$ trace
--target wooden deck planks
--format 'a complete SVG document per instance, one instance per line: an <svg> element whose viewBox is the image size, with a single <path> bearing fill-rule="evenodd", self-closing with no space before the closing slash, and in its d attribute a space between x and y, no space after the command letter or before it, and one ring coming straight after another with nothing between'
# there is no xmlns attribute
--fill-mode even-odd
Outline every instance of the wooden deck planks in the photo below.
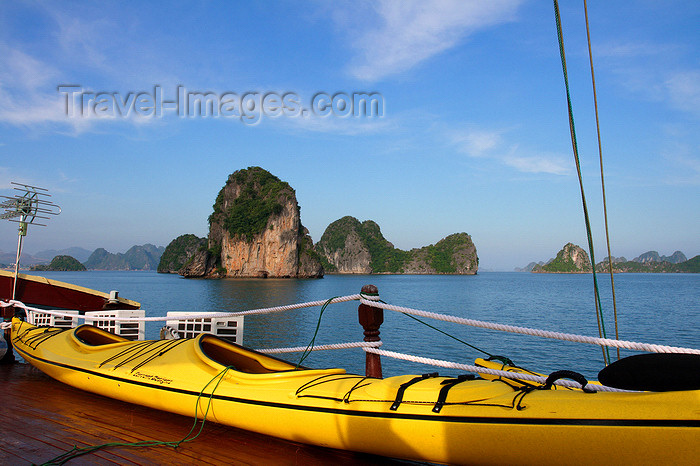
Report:
<svg viewBox="0 0 700 466"><path fill-rule="evenodd" d="M82 447L112 442L163 441L177 441L189 432L194 419L115 400L79 390L55 381L27 364L0 365L0 380L3 390L5 408L2 423L2 440L0 444L0 464L41 464L77 446ZM213 423L206 423L202 433L195 441L182 444L178 449L163 446L143 448L112 447L71 460L69 464L114 465L159 465L221 464L244 465L275 464L283 465L402 464L406 463L385 458L304 445Z"/></svg>

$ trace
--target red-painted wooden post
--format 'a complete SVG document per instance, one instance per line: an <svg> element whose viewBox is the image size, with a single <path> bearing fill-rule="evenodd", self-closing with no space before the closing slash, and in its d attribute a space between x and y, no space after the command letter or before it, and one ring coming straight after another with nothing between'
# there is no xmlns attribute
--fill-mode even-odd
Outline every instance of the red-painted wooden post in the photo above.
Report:
<svg viewBox="0 0 700 466"><path fill-rule="evenodd" d="M364 330L364 341L369 342L373 342L380 341L379 333L379 329L383 321L383 309L363 304L359 304L358 311L359 322L362 326ZM366 352L366 377L382 378L381 360L379 355L372 353ZM372 285L364 285L361 290L362 294L373 295L378 295L378 290L376 286Z"/></svg>

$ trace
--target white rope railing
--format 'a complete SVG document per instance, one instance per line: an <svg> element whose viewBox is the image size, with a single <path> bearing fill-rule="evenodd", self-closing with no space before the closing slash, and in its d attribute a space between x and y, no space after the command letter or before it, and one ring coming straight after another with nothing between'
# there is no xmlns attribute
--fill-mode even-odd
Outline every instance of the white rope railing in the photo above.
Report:
<svg viewBox="0 0 700 466"><path fill-rule="evenodd" d="M261 353L270 354L290 353L297 352L303 352L307 350L333 350L357 348L377 348L382 346L382 342L353 342L349 343L343 343L320 345L316 345L311 348L308 346L304 346L283 348L261 349L254 350Z"/></svg>
<svg viewBox="0 0 700 466"><path fill-rule="evenodd" d="M149 322L173 320L201 319L221 317L236 317L250 315L265 314L288 311L311 307L322 306L327 302L336 303L352 301L360 299L360 294L355 294L324 300L314 301L289 305L225 313L221 312L205 313L197 313L178 315L176 318L164 316L150 317L110 317L110 320L130 322ZM27 311L65 317L76 317L87 321L104 320L105 317L80 315L53 310L41 309L28 306L21 302L13 299L8 302L0 302L1 307L15 306L23 309Z"/></svg>
<svg viewBox="0 0 700 466"><path fill-rule="evenodd" d="M528 335L559 340L583 343L656 353L679 353L700 354L700 350L696 349L603 338L522 327L477 320L387 304L380 301L378 296L372 296L364 294L355 294L324 300L320 300L282 306L269 307L237 312L224 313L220 312L210 313L195 313L177 316L176 320L213 318L220 317L235 317L283 312L311 307L321 306L327 303L338 303L358 300L362 304L397 312L448 322L488 329ZM41 309L30 307L19 301L11 300L7 302L0 302L0 307L16 306L30 312L35 312L65 317L78 318L88 321L104 320L105 317L80 315L52 310ZM110 320L130 322L148 322L174 320L173 317L115 317L109 316Z"/></svg>
<svg viewBox="0 0 700 466"><path fill-rule="evenodd" d="M526 380L543 384L547 381L547 377L492 369L482 367L423 357L383 350L375 348L364 348L365 352L372 353L387 357L434 366L452 369L457 369L476 373L489 374L512 379ZM618 392L624 392L628 391L596 384L592 384L588 383L584 388L597 391ZM576 382L568 380L555 380L552 384L570 388L582 388L580 384Z"/></svg>
<svg viewBox="0 0 700 466"><path fill-rule="evenodd" d="M621 348L631 350L661 353L681 353L700 354L700 350L697 349L669 346L611 339L594 337L514 326L470 319L393 305L366 299L360 297L359 301L364 304L384 309L438 320L476 327L553 339Z"/></svg>
<svg viewBox="0 0 700 466"><path fill-rule="evenodd" d="M362 294L355 294L330 299L229 313L196 313L176 316L177 320L223 317L234 317L281 312L319 306L329 303L337 303L357 300L363 304L387 310L448 322L482 328L554 339L659 353L681 353L700 354L700 350L669 346L600 338L500 324L392 305L380 301L379 297ZM435 366L534 382L544 384L547 377L485 368L477 366L383 350L379 349L383 342L360 342L320 345L311 347L305 346L281 348L257 349L260 353L273 354L325 350L333 350L355 348L361 348L366 352L402 360ZM19 301L11 300L7 302L0 301L0 307L16 306L27 311L74 318L78 317L87 321L104 320L106 317L80 315L31 307ZM131 322L138 321L160 321L175 320L171 317L122 317L118 318L110 316L110 320ZM587 384L585 388L590 390L615 392L626 391L596 384ZM572 388L582 388L577 382L566 380L555 380L554 385ZM9 323L3 323L2 328L6 328Z"/></svg>

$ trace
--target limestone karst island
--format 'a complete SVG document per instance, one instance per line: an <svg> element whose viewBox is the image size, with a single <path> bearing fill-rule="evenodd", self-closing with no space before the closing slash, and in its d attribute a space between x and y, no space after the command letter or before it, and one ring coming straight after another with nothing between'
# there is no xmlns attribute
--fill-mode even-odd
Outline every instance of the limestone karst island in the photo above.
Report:
<svg viewBox="0 0 700 466"><path fill-rule="evenodd" d="M596 272L608 272L612 263L613 273L700 273L700 255L689 259L680 251L676 251L670 256L661 256L655 251L648 251L629 261L623 257L613 257L610 262L607 257L595 265ZM588 253L579 246L568 242L557 254L556 257L546 262L533 262L522 268L516 268L515 271L520 272L547 273L592 273L592 266Z"/></svg>
<svg viewBox="0 0 700 466"><path fill-rule="evenodd" d="M375 273L418 274L477 274L479 258L471 237L465 233L452 234L432 245L407 251L398 249L382 235L379 225L370 220L362 222L353 217L343 217L329 224L316 246L301 221L299 205L293 187L260 167L252 167L232 173L215 200L209 220L209 233L207 239L191 234L180 235L167 246L161 257L157 272L176 273L189 278L321 278L326 273L364 274Z"/></svg>

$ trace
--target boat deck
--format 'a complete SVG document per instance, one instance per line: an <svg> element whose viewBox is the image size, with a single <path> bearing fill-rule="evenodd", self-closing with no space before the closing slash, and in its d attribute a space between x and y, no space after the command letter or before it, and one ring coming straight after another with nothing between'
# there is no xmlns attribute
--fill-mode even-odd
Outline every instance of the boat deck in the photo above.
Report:
<svg viewBox="0 0 700 466"><path fill-rule="evenodd" d="M184 437L192 427L193 419L115 400L79 390L56 381L27 364L0 365L0 381L3 391L2 441L0 445L0 464L42 464L75 447L84 447L114 442L163 441L176 441ZM185 465L190 464L281 465L370 464L416 464L403 461L300 444L213 423L207 421L202 433L196 440L183 444L176 449L164 446L152 447L111 447L73 459L69 464L136 464L140 465L161 464Z"/></svg>

